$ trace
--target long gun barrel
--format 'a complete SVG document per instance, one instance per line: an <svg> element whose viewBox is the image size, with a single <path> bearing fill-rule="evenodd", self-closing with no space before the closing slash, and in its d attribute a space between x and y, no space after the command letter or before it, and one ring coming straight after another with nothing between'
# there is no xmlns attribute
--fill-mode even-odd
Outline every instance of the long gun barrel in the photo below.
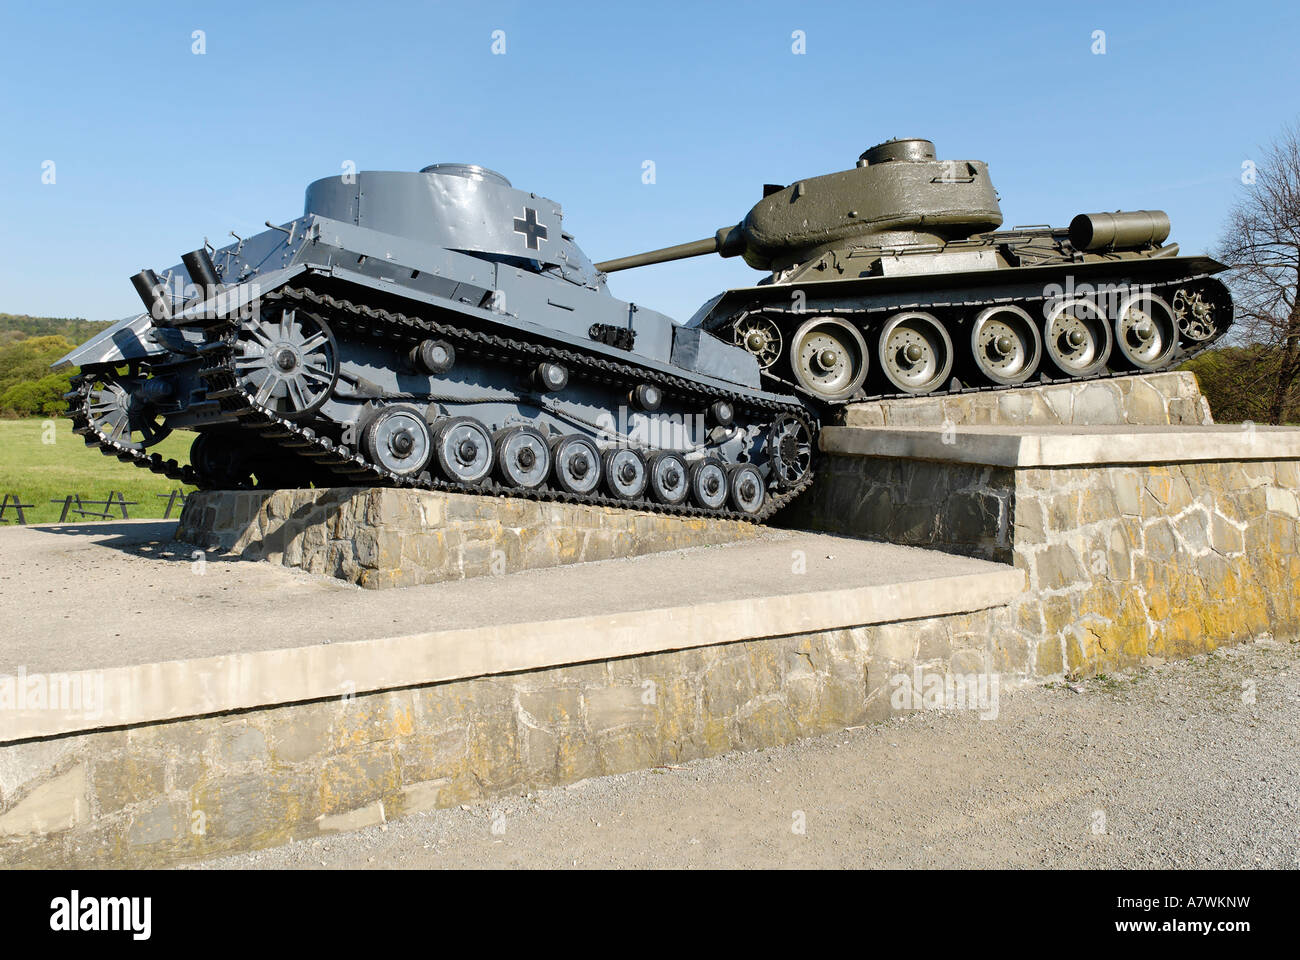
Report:
<svg viewBox="0 0 1300 960"><path fill-rule="evenodd" d="M736 256L743 251L744 244L739 227L726 227L721 229L712 237L594 264L597 270L607 273L636 267L717 253L724 257Z"/></svg>

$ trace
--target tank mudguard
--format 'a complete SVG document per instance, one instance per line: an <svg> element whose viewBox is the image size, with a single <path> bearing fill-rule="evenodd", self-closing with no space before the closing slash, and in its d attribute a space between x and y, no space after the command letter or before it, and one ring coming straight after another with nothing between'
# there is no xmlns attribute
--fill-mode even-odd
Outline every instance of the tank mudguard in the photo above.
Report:
<svg viewBox="0 0 1300 960"><path fill-rule="evenodd" d="M116 363L159 356L166 353L166 349L151 338L148 333L153 329L150 317L146 312L118 321L52 364L52 369L59 371L85 366L110 363Z"/></svg>

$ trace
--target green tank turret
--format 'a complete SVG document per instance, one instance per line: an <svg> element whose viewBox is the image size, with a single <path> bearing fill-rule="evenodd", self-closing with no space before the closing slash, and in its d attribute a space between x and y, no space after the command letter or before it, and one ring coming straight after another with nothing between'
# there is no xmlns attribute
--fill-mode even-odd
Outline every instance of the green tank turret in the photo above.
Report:
<svg viewBox="0 0 1300 960"><path fill-rule="evenodd" d="M1161 211L1080 214L1065 229L1042 226L1004 229L997 195L983 162L939 160L930 140L896 138L864 151L854 168L765 188L763 197L740 222L701 240L595 264L605 273L702 255L741 256L751 267L771 273L756 285L727 291L707 303L689 323L743 346L757 358L766 378L820 401L836 403L876 396L1078 379L1169 368L1221 337L1233 319L1228 289L1210 276L1226 268L1208 257L1179 257L1177 244L1168 244L1169 218Z"/></svg>

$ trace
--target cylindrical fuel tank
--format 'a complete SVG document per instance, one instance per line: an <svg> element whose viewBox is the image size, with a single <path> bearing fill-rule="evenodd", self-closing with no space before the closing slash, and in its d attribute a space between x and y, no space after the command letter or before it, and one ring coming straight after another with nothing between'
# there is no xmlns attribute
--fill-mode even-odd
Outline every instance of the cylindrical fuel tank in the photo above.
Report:
<svg viewBox="0 0 1300 960"><path fill-rule="evenodd" d="M1073 218L1069 227L1069 238L1076 250L1089 251L1108 249L1123 250L1161 244L1169 235L1171 227L1169 217L1162 211L1154 210L1124 212L1081 214Z"/></svg>

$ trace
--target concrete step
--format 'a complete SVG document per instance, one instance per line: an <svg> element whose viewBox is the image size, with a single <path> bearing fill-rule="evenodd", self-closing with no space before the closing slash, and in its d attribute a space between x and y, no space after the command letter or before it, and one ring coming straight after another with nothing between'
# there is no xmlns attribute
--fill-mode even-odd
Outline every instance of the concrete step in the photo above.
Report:
<svg viewBox="0 0 1300 960"><path fill-rule="evenodd" d="M751 541L376 592L266 564L213 559L171 540L175 523L143 521L2 530L0 615L10 625L0 643L0 674L85 674L87 683L103 685L104 699L93 719L80 710L16 709L0 713L0 741L336 696L342 683L359 692L711 645L982 610L1007 604L1023 587L1023 575L1007 565L831 535L765 530Z"/></svg>

